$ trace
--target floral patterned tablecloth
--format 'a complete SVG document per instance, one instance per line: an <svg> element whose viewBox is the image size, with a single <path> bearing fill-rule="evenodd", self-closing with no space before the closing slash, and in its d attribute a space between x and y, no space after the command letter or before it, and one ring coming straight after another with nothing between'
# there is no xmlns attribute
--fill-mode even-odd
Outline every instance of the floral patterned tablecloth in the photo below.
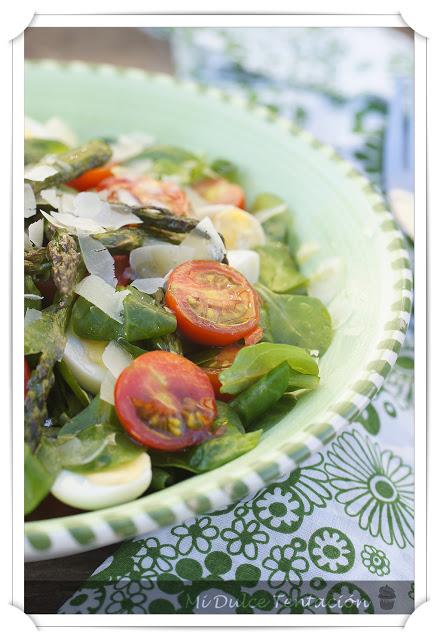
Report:
<svg viewBox="0 0 440 640"><path fill-rule="evenodd" d="M270 613L274 614L411 613L414 599L413 381L413 335L411 330L395 365L378 395L363 413L333 441L292 473L258 492L254 497L186 522L124 543L61 608L59 613ZM383 132L394 75L410 72L412 60L412 41L391 29L320 29L265 29L180 29L164 32L172 40L179 74L245 94L291 117L356 164L380 187Z"/></svg>

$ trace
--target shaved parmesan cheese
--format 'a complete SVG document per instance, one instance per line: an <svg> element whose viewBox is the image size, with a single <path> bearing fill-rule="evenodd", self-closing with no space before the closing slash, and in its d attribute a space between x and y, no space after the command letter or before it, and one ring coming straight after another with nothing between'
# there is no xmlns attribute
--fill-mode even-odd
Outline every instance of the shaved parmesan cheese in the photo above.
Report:
<svg viewBox="0 0 440 640"><path fill-rule="evenodd" d="M213 260L221 262L225 256L226 250L222 240L209 217L204 217L197 225L186 237L180 245L180 248L192 248L194 251L194 259L203 260Z"/></svg>
<svg viewBox="0 0 440 640"><path fill-rule="evenodd" d="M101 384L100 391L100 398L109 404L114 405L114 388L116 381L116 379L110 371L107 371Z"/></svg>
<svg viewBox="0 0 440 640"><path fill-rule="evenodd" d="M110 253L101 242L89 236L78 235L78 240L85 265L89 273L97 276L113 287L116 287L117 281L115 274L114 260Z"/></svg>
<svg viewBox="0 0 440 640"><path fill-rule="evenodd" d="M130 365L132 361L132 357L114 341L111 341L105 349L102 355L102 360L107 369L108 369L114 378L117 379L124 369Z"/></svg>
<svg viewBox="0 0 440 640"><path fill-rule="evenodd" d="M26 183L24 185L24 218L28 218L33 216L36 212L36 199L32 188L30 184Z"/></svg>
<svg viewBox="0 0 440 640"><path fill-rule="evenodd" d="M31 167L25 171L24 176L25 179L37 182L43 182L47 178L57 173L57 169L48 165L36 165Z"/></svg>
<svg viewBox="0 0 440 640"><path fill-rule="evenodd" d="M99 214L93 218L94 220L109 230L116 230L124 226L132 224L141 224L142 220L137 216L129 211L121 211L121 209L111 205L109 203L105 203Z"/></svg>
<svg viewBox="0 0 440 640"><path fill-rule="evenodd" d="M76 136L70 127L63 121L57 117L51 117L44 125L46 131L46 135L41 137L45 137L56 140L59 140L63 142L67 145L73 147L77 145L77 140Z"/></svg>
<svg viewBox="0 0 440 640"><path fill-rule="evenodd" d="M247 279L249 283L254 284L258 281L260 269L260 257L258 253L252 250L229 250L227 254L229 265L237 270Z"/></svg>
<svg viewBox="0 0 440 640"><path fill-rule="evenodd" d="M169 271L185 261L190 260L194 258L194 249L190 247L185 247L166 244L154 244L140 247L131 251L130 256L130 266L138 278L163 278Z"/></svg>
<svg viewBox="0 0 440 640"><path fill-rule="evenodd" d="M24 248L25 250L29 250L33 248L33 246L29 239L29 238L26 232L24 232Z"/></svg>
<svg viewBox="0 0 440 640"><path fill-rule="evenodd" d="M41 219L29 225L28 230L28 234L30 242L32 242L35 247L41 247L43 243L44 235L44 221L45 220Z"/></svg>
<svg viewBox="0 0 440 640"><path fill-rule="evenodd" d="M105 228L99 225L92 220L87 218L80 218L73 215L74 214L66 213L52 212L52 214L48 214L42 211L42 215L55 227L66 229L72 233L78 233L78 231L88 234L94 234L105 233Z"/></svg>
<svg viewBox="0 0 440 640"><path fill-rule="evenodd" d="M48 188L50 189L46 189L42 190L40 194L43 199L53 207L56 209L60 209L60 198L57 193L57 190L54 188Z"/></svg>
<svg viewBox="0 0 440 640"><path fill-rule="evenodd" d="M24 326L26 326L38 320L42 317L42 312L39 310L32 308L28 308L25 315L24 320Z"/></svg>
<svg viewBox="0 0 440 640"><path fill-rule="evenodd" d="M129 291L115 291L115 289L101 278L95 275L89 275L80 282L75 288L75 292L86 299L116 321L122 324L123 320L122 316L123 312L123 300L129 293Z"/></svg>
<svg viewBox="0 0 440 640"><path fill-rule="evenodd" d="M317 253L320 251L320 244L313 242L309 242L307 243L303 243L298 249L296 254L296 258L299 264L302 265L306 262Z"/></svg>
<svg viewBox="0 0 440 640"><path fill-rule="evenodd" d="M194 207L193 215L196 219L201 220L206 217L213 218L217 214L224 211L226 209L234 209L234 205L214 204L202 204Z"/></svg>
<svg viewBox="0 0 440 640"><path fill-rule="evenodd" d="M105 205L96 193L90 192L82 192L77 195L74 198L73 204L74 208L73 212L75 216L94 219L98 216Z"/></svg>
<svg viewBox="0 0 440 640"><path fill-rule="evenodd" d="M139 206L140 203L138 199L129 191L125 189L119 189L117 192L117 197L118 201L129 206Z"/></svg>
<svg viewBox="0 0 440 640"><path fill-rule="evenodd" d="M35 294L24 294L24 298L26 299L35 300L39 300L43 299L43 296Z"/></svg>
<svg viewBox="0 0 440 640"><path fill-rule="evenodd" d="M273 216L287 212L287 206L285 203L281 203L276 206L269 208L260 210L254 214L253 214L256 219L262 224L272 218Z"/></svg>
<svg viewBox="0 0 440 640"><path fill-rule="evenodd" d="M346 284L346 278L345 263L343 259L338 257L332 257L322 262L319 268L310 276L308 290L309 295L320 299L326 306L330 303L336 295L342 291Z"/></svg>
<svg viewBox="0 0 440 640"><path fill-rule="evenodd" d="M121 162L126 160L131 157L138 155L142 151L153 144L154 140L150 135L140 132L120 135L117 139L116 142L111 145L113 151L112 160L115 162Z"/></svg>
<svg viewBox="0 0 440 640"><path fill-rule="evenodd" d="M143 279L137 279L132 282L131 285L140 291L149 294L153 294L160 288L164 286L165 282L165 278L145 278Z"/></svg>

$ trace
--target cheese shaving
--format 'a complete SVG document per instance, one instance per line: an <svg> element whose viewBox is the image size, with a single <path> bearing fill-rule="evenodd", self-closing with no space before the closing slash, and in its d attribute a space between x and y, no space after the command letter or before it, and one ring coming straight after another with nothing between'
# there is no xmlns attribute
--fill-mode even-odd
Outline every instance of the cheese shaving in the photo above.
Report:
<svg viewBox="0 0 440 640"><path fill-rule="evenodd" d="M137 279L132 282L131 285L140 291L149 294L153 294L160 288L164 286L165 282L165 278L144 278L142 279Z"/></svg>
<svg viewBox="0 0 440 640"><path fill-rule="evenodd" d="M101 278L92 274L83 279L75 288L75 292L90 302L116 321L121 324L123 323L123 300L130 292L126 290L122 291L115 291L115 289Z"/></svg>
<svg viewBox="0 0 440 640"><path fill-rule="evenodd" d="M87 235L78 235L78 240L85 265L89 273L99 277L114 288L116 287L117 281L115 274L114 260L110 253L101 242Z"/></svg>
<svg viewBox="0 0 440 640"><path fill-rule="evenodd" d="M130 365L132 361L132 357L114 341L110 341L102 355L102 360L107 369L109 370L113 377L117 379L124 369Z"/></svg>
<svg viewBox="0 0 440 640"><path fill-rule="evenodd" d="M25 171L24 176L25 180L30 180L36 182L42 182L51 176L57 174L57 169L48 165L36 165L31 167Z"/></svg>
<svg viewBox="0 0 440 640"><path fill-rule="evenodd" d="M30 242L32 242L35 247L41 247L43 243L44 235L44 221L45 220L41 219L29 225L28 230L28 235Z"/></svg>
<svg viewBox="0 0 440 640"><path fill-rule="evenodd" d="M36 199L32 188L30 184L26 183L24 185L24 218L28 218L33 216L36 212Z"/></svg>

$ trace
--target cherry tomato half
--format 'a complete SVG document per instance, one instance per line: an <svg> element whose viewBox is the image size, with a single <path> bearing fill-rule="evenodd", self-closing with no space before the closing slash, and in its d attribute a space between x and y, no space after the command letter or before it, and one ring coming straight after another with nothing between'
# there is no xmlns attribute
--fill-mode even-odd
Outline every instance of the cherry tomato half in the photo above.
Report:
<svg viewBox="0 0 440 640"><path fill-rule="evenodd" d="M222 178L210 178L200 181L191 187L196 191L205 199L209 202L215 204L229 204L244 209L245 207L245 195L243 189L237 184L229 182Z"/></svg>
<svg viewBox="0 0 440 640"><path fill-rule="evenodd" d="M165 300L166 305L175 312L179 330L188 338L197 343L212 346L223 346L244 338L255 330L259 321L259 301L255 292L244 276L230 266L213 261L195 260L183 263L174 269L168 279Z"/></svg>
<svg viewBox="0 0 440 640"><path fill-rule="evenodd" d="M196 365L180 355L163 351L152 351L139 356L122 372L117 380L114 393L116 412L124 428L130 436L146 447L168 451L173 451L197 444L211 437L210 428L216 416L215 396L207 375Z"/></svg>
<svg viewBox="0 0 440 640"><path fill-rule="evenodd" d="M108 190L108 200L116 203L119 199L118 191L125 190L135 197L139 204L164 207L168 209L177 216L187 216L189 212L189 201L186 193L175 184L170 182L162 182L146 176L134 179L112 177L102 181L98 186L98 190Z"/></svg>
<svg viewBox="0 0 440 640"><path fill-rule="evenodd" d="M96 188L101 181L112 176L111 165L106 165L104 166L95 168L88 171L67 183L68 186L80 191L84 191Z"/></svg>
<svg viewBox="0 0 440 640"><path fill-rule="evenodd" d="M220 373L231 366L238 352L242 347L239 345L233 344L225 347L215 352L207 352L203 353L197 358L197 362L202 369L206 372L214 390L216 398L221 400L228 401L234 397L228 394L221 394L220 389L222 384L219 378Z"/></svg>
<svg viewBox="0 0 440 640"><path fill-rule="evenodd" d="M24 360L24 395L26 398L28 384L31 374L31 369L25 357Z"/></svg>
<svg viewBox="0 0 440 640"><path fill-rule="evenodd" d="M130 267L129 256L128 254L117 254L113 256L115 268L115 276L119 286L126 286L134 280L133 275Z"/></svg>

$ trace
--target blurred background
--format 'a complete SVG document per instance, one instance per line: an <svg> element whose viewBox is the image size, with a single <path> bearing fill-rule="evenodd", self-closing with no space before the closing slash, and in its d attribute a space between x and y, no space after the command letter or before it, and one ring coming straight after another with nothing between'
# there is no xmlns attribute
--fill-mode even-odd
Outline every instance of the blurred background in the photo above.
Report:
<svg viewBox="0 0 440 640"><path fill-rule="evenodd" d="M411 29L381 28L242 28L68 28L33 28L25 31L25 58L50 58L132 66L176 75L244 95L249 100L263 104L288 117L323 141L332 145L386 193L393 182L402 182L402 166L387 168L385 137L394 113L393 148L404 147L399 157L411 158L410 140L403 138L412 114L402 95L402 86L410 93L413 70L413 33ZM406 188L412 190L407 178ZM392 171L394 176L384 175Z"/></svg>

